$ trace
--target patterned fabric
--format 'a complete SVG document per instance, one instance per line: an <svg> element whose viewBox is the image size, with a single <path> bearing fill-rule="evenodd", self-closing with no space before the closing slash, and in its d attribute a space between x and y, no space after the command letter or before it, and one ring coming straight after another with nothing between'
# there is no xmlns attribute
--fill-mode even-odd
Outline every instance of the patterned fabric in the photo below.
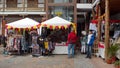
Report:
<svg viewBox="0 0 120 68"><path fill-rule="evenodd" d="M12 37L8 37L7 47L8 46L9 47L13 46L13 42L14 38Z"/></svg>
<svg viewBox="0 0 120 68"><path fill-rule="evenodd" d="M25 42L25 38L23 37L22 36L21 41L22 50L27 50L27 47Z"/></svg>
<svg viewBox="0 0 120 68"><path fill-rule="evenodd" d="M32 36L32 43L37 44L37 40L38 36Z"/></svg>

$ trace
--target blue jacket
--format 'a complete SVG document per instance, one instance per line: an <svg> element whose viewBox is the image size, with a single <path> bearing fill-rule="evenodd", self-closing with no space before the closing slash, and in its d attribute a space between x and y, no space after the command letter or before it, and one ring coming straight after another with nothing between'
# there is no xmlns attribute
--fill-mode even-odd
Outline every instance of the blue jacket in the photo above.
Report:
<svg viewBox="0 0 120 68"><path fill-rule="evenodd" d="M88 46L93 46L95 38L95 34L94 33L91 37L90 42L89 40Z"/></svg>

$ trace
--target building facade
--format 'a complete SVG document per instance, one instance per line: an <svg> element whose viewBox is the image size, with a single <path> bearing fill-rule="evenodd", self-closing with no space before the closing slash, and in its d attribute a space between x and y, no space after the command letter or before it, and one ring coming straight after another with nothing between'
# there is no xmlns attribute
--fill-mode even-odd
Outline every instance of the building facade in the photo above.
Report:
<svg viewBox="0 0 120 68"><path fill-rule="evenodd" d="M84 15L88 13L86 12L88 12L92 9L82 9L76 6L79 6L81 4L91 4L96 0L0 0L0 20L2 23L4 19L4 22L9 23L23 18L28 17L33 19L39 22L43 21L42 20L42 18L46 18L47 19L51 18L55 16L59 16L69 21L76 23L78 23L79 18L80 19L83 19ZM3 29L6 28L4 26L5 23L3 23ZM5 30L3 30L1 30L3 31Z"/></svg>
<svg viewBox="0 0 120 68"><path fill-rule="evenodd" d="M28 17L35 18L37 21L37 18L42 16L46 14L45 11L45 1L43 0L0 0L0 18L4 18L8 21L6 22L11 22L21 18Z"/></svg>

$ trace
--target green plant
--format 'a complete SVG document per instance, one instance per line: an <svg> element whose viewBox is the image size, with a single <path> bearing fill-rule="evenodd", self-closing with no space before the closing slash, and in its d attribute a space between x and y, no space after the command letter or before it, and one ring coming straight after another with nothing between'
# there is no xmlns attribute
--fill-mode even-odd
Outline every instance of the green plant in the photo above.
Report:
<svg viewBox="0 0 120 68"><path fill-rule="evenodd" d="M117 54L116 53L119 49L119 45L117 44L113 45L111 45L108 50L108 54L109 58L113 57Z"/></svg>
<svg viewBox="0 0 120 68"><path fill-rule="evenodd" d="M120 60L116 61L115 61L114 65L117 66L117 65L120 66Z"/></svg>
<svg viewBox="0 0 120 68"><path fill-rule="evenodd" d="M120 60L116 61L115 62L114 64L115 68L120 68Z"/></svg>

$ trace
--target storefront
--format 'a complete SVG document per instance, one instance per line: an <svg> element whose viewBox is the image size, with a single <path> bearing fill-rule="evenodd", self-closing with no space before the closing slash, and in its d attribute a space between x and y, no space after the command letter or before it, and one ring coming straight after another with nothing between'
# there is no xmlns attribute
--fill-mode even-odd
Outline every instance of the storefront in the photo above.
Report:
<svg viewBox="0 0 120 68"><path fill-rule="evenodd" d="M97 21L97 25L96 23L97 29L97 34L98 32L97 40L97 44L95 45L98 51L97 52L103 56L100 57L105 58L105 60L106 62L109 58L109 54L108 54L109 52L108 51L111 46L114 46L111 44L115 44L117 42L114 40L120 40L118 39L120 35L119 32L119 22L120 24L119 19L120 21L119 15L120 9L118 7L119 3L118 2L120 1L114 0L116 1L112 0L100 0L96 5L93 10L94 11L93 14L94 15L93 18L94 22Z"/></svg>

